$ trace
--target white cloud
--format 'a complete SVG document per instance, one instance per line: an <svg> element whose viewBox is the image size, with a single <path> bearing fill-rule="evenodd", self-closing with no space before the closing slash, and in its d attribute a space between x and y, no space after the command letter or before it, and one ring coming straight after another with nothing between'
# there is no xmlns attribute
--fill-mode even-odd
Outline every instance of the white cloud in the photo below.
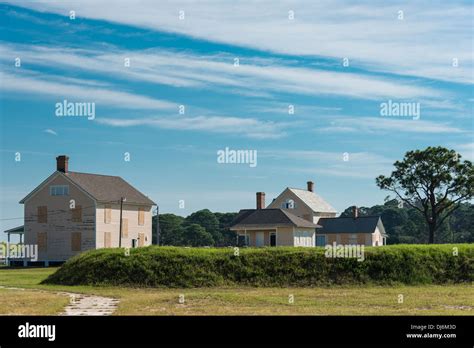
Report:
<svg viewBox="0 0 474 348"><path fill-rule="evenodd" d="M297 164L287 165L285 170L300 173L319 174L329 176L360 178L366 179L371 178L373 179L376 175L390 171L394 161L378 154L366 152L345 152L306 150L259 150L259 158L272 158L276 160L293 161L297 161Z"/></svg>
<svg viewBox="0 0 474 348"><path fill-rule="evenodd" d="M232 134L238 136L244 136L257 139L272 139L284 137L286 133L284 129L286 125L282 123L276 123L268 121L262 121L251 118L245 118L217 116L180 117L157 118L140 118L128 119L106 118L99 118L95 120L99 123L110 126L119 127L150 126L165 129L192 131L200 131L224 134Z"/></svg>
<svg viewBox="0 0 474 348"><path fill-rule="evenodd" d="M2 72L0 74L1 83L0 89L6 91L15 91L23 94L28 93L54 96L57 102L61 102L63 98L70 98L70 101L93 102L113 107L118 107L130 109L137 109L156 110L163 109L168 110L177 109L177 104L140 95L103 88L91 87L86 81L82 84L78 84L62 82L54 82L55 76L42 74L42 75L22 73L14 74Z"/></svg>
<svg viewBox="0 0 474 348"><path fill-rule="evenodd" d="M410 118L402 118L372 117L355 117L351 118L347 117L342 117L332 120L329 126L324 126L316 129L317 132L333 133L340 132L376 132L395 133L399 132L416 133L462 133L466 131L452 126L445 123L436 123L431 121L419 120L414 120Z"/></svg>
<svg viewBox="0 0 474 348"><path fill-rule="evenodd" d="M58 135L57 132L51 129L45 129L44 132L49 134L57 136Z"/></svg>
<svg viewBox="0 0 474 348"><path fill-rule="evenodd" d="M394 79L390 81L382 77L346 72L341 72L289 66L286 61L279 59L268 59L248 58L237 67L233 67L233 57L222 55L208 56L178 53L164 50L149 50L133 52L114 50L104 53L103 49L99 51L55 48L0 45L0 52L2 57L21 56L25 61L45 66L68 67L107 75L114 78L140 81L179 87L218 88L224 85L230 93L253 95L258 97L269 96L273 93L290 93L306 95L336 95L375 100L382 98L439 98L443 95L434 89L420 86L415 83ZM124 67L124 58L130 58L131 67Z"/></svg>
<svg viewBox="0 0 474 348"><path fill-rule="evenodd" d="M459 144L453 145L453 148L461 154L462 158L462 159L472 161L474 161L474 142L469 142L471 143Z"/></svg>
<svg viewBox="0 0 474 348"><path fill-rule="evenodd" d="M471 48L472 35L471 8L469 2L454 1L433 3L427 0L414 2L388 3L365 1L355 3L343 0L307 1L264 1L254 2L244 1L218 2L210 0L197 2L183 1L163 1L158 4L151 0L140 1L140 4L124 0L116 0L112 3L108 1L85 1L73 4L78 17L85 17L163 31L183 34L202 39L286 54L331 57L338 60L348 56L352 66L369 66L377 70L465 83L473 83ZM72 8L70 2L14 0L13 4L43 11L66 15ZM178 10L185 10L185 20L178 20ZM294 21L288 20L288 10L296 12ZM452 67L453 57L459 60L459 67ZM403 11L404 20L397 19L399 9Z"/></svg>

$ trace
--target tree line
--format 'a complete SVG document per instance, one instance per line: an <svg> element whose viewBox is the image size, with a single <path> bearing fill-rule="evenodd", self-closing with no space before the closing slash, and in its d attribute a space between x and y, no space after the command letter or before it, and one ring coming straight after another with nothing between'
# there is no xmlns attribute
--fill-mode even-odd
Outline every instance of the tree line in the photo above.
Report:
<svg viewBox="0 0 474 348"><path fill-rule="evenodd" d="M207 209L203 209L193 213L186 217L173 214L159 214L160 240L160 245L189 246L197 247L198 246L232 246L236 245L236 234L228 229L238 213L214 213ZM154 216L152 221L153 235L153 244L156 244L156 216Z"/></svg>

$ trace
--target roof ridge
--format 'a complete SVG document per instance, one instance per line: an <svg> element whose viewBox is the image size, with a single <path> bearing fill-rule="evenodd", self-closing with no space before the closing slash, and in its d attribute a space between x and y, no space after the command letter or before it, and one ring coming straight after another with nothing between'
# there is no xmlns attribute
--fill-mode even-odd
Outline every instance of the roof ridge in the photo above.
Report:
<svg viewBox="0 0 474 348"><path fill-rule="evenodd" d="M381 218L381 215L376 215L360 216L360 215L356 218L352 217L354 216L350 216L328 217L320 217L321 219L325 218L323 219L353 219L370 218Z"/></svg>
<svg viewBox="0 0 474 348"><path fill-rule="evenodd" d="M99 176L112 177L119 178L123 180L125 180L122 177L115 175L100 174L92 173L79 172L73 171L68 171L67 173L62 173L67 175L68 173L78 174L92 175Z"/></svg>
<svg viewBox="0 0 474 348"><path fill-rule="evenodd" d="M295 218L297 220L301 220L312 224L316 226L318 225L311 222L312 221L307 221L307 220L292 213L284 209L280 209L282 208L278 209L283 212L286 216L287 218L291 220L291 222L297 225L292 219Z"/></svg>

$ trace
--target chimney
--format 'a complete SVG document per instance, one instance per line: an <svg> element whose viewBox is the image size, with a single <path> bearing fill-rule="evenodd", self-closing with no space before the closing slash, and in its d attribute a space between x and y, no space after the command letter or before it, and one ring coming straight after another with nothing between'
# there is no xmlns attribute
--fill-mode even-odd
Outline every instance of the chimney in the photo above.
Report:
<svg viewBox="0 0 474 348"><path fill-rule="evenodd" d="M61 155L61 156L56 157L57 163L57 171L64 172L62 173L67 173L68 171L68 163L69 157L65 155Z"/></svg>
<svg viewBox="0 0 474 348"><path fill-rule="evenodd" d="M263 192L257 192L256 195L256 205L257 209L264 209L265 207L265 193Z"/></svg>
<svg viewBox="0 0 474 348"><path fill-rule="evenodd" d="M357 206L353 206L352 208L353 218L356 219L358 218L358 210Z"/></svg>
<svg viewBox="0 0 474 348"><path fill-rule="evenodd" d="M307 190L311 192L314 192L314 183L312 181L308 181L307 184Z"/></svg>

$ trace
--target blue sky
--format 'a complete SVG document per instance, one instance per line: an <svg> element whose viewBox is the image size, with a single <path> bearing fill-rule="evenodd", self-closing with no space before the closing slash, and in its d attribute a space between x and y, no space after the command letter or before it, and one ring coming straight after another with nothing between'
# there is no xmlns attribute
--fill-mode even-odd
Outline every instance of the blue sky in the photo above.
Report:
<svg viewBox="0 0 474 348"><path fill-rule="evenodd" d="M467 1L366 2L322 1L253 2L249 1L156 2L152 1L94 1L0 1L0 113L1 117L0 146L1 169L0 230L20 225L24 207L17 202L55 170L55 157L60 154L70 155L70 170L122 176L159 204L161 211L185 215L204 207L216 211L234 211L255 206L255 191L267 192L267 203L286 187L305 187L307 179L315 182L316 191L339 211L353 204L366 206L381 203L387 194L376 187L375 176L389 174L393 163L409 150L441 145L457 150L467 159L473 160L473 65L472 9ZM225 148L257 150L258 165L254 168L244 164L218 164L216 152ZM55 116L55 104L64 100L74 102L95 102L96 118ZM420 103L420 119L380 116L380 104L389 101ZM21 162L15 162L15 152L21 153ZM21 58L21 67L15 67L15 58ZM185 105L185 114L179 114L179 105ZM179 209L179 200L185 200L185 209ZM125 152L130 153L131 161L124 161ZM289 104L294 106L294 114L288 114ZM130 58L130 67L123 66L126 58ZM70 19L70 11L75 11L75 19ZM350 65L342 65L345 57Z"/></svg>

